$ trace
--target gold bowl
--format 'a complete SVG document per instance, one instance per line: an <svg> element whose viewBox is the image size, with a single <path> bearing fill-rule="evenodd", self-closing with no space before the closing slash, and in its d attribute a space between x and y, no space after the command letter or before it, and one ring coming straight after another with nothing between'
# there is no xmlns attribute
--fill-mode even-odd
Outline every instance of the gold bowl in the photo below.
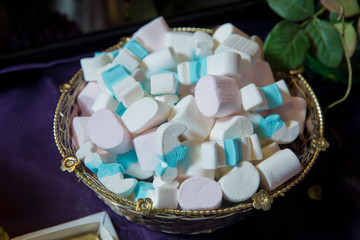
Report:
<svg viewBox="0 0 360 240"><path fill-rule="evenodd" d="M210 232L229 225L245 217L255 210L269 210L273 202L277 197L282 196L302 180L312 167L319 153L327 148L328 144L324 137L324 125L322 111L316 96L312 89L300 71L280 72L275 73L275 80L285 79L292 95L303 97L307 102L307 113L304 133L293 142L287 145L298 157L301 163L301 172L277 188L270 192L260 189L249 200L216 210L188 211L173 209L165 209L153 208L151 199L140 199L135 202L113 193L103 186L86 168L82 162L75 157L76 147L73 140L73 134L71 125L73 117L78 116L80 112L77 102L77 96L86 83L83 79L81 68L71 79L68 83L63 84L60 88L61 95L56 108L54 120L54 136L56 144L63 158L61 162L61 169L73 173L119 215L124 216L129 220L148 227L153 230L170 233L185 234L193 234ZM174 28L172 31L185 31L189 32L202 31L212 34L214 29L192 28ZM105 51L111 51L122 47L130 38L124 37L115 45Z"/></svg>

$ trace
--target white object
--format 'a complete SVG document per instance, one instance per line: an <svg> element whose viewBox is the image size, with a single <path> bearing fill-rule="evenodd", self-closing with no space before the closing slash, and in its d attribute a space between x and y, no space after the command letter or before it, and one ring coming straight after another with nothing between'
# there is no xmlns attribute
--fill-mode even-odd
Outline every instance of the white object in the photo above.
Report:
<svg viewBox="0 0 360 240"><path fill-rule="evenodd" d="M156 132L157 128L153 128L140 134L133 139L133 143L141 170L146 171L155 171L155 168L157 164L161 160L157 157L156 148Z"/></svg>
<svg viewBox="0 0 360 240"><path fill-rule="evenodd" d="M215 120L214 118L204 116L200 111L197 106L194 96L188 95L179 101L172 110L168 119L168 121L171 121L183 124L188 128L183 135L188 139L195 140L202 140L206 139L208 135Z"/></svg>
<svg viewBox="0 0 360 240"><path fill-rule="evenodd" d="M224 198L231 202L239 202L244 201L250 198L254 194L255 194L259 186L260 182L260 176L258 172L254 166L250 162L246 162L246 161L241 163L226 174L218 181L222 189Z"/></svg>
<svg viewBox="0 0 360 240"><path fill-rule="evenodd" d="M101 91L96 98L93 103L91 107L93 111L94 112L95 112L101 109L108 109L114 111L116 110L119 105L119 101L118 101L112 96L106 92L102 91Z"/></svg>
<svg viewBox="0 0 360 240"><path fill-rule="evenodd" d="M100 55L95 57L91 57L83 58L80 60L81 67L83 71L84 79L86 81L95 81L97 78L96 70L108 64L109 63L111 63L112 59L106 54L102 54Z"/></svg>
<svg viewBox="0 0 360 240"><path fill-rule="evenodd" d="M254 132L252 124L249 118L245 116L237 115L236 116L232 116L223 118L219 118L216 120L214 125L209 135L209 141L217 141L250 135L252 135Z"/></svg>
<svg viewBox="0 0 360 240"><path fill-rule="evenodd" d="M254 83L251 83L240 89L241 103L244 110L247 111L254 109L263 103L264 99L261 93L258 88Z"/></svg>
<svg viewBox="0 0 360 240"><path fill-rule="evenodd" d="M176 32L170 31L165 33L165 47L172 47L178 56L181 62L185 61L189 61L193 60L196 47L194 36L194 33L186 32Z"/></svg>
<svg viewBox="0 0 360 240"><path fill-rule="evenodd" d="M155 190L149 190L147 193L147 197L151 198L153 205L153 207L158 208L163 208L176 209L178 206L178 191L177 187L174 186L174 184L166 184L164 185L159 187L155 187Z"/></svg>
<svg viewBox="0 0 360 240"><path fill-rule="evenodd" d="M123 125L121 120L119 116L112 111L108 109L102 109L97 111L92 115L88 121L88 132L92 142L93 142L99 147L111 153L116 154L123 154L127 152L132 149L132 136Z"/></svg>
<svg viewBox="0 0 360 240"><path fill-rule="evenodd" d="M164 122L168 118L170 109L164 102L156 101L155 99L148 97L144 97L134 103L126 110L122 116L123 122L127 128L131 133L140 133L159 125Z"/></svg>
<svg viewBox="0 0 360 240"><path fill-rule="evenodd" d="M274 80L273 72L269 63L260 59L255 62L254 66L248 73L251 80L257 87L261 87L269 85L275 83L275 78Z"/></svg>
<svg viewBox="0 0 360 240"><path fill-rule="evenodd" d="M98 171L98 177L100 182L109 190L124 197L126 197L130 196L133 192L134 188L136 187L137 181L136 179L132 178L127 178L125 179L120 171L115 173L113 172L112 171L112 175L108 175L102 176L102 172L107 171L109 167L113 164L109 164L104 167L105 168L100 168Z"/></svg>
<svg viewBox="0 0 360 240"><path fill-rule="evenodd" d="M138 100L144 97L144 91L140 83L135 80L132 76L128 76L128 77L117 83L112 86L113 92L115 96L115 97L118 101L123 103L123 105L127 108L132 104Z"/></svg>
<svg viewBox="0 0 360 240"><path fill-rule="evenodd" d="M172 94L176 93L178 84L178 82L173 72L166 72L164 73L160 73L151 75L150 79L151 89L151 94L155 95L162 94Z"/></svg>
<svg viewBox="0 0 360 240"><path fill-rule="evenodd" d="M90 141L85 142L87 143L82 144L76 152L76 157L80 160L84 160L87 154L91 153L96 151L97 147L95 144Z"/></svg>
<svg viewBox="0 0 360 240"><path fill-rule="evenodd" d="M200 31L196 31L193 36L195 41L195 45L196 49L195 48L195 53L198 57L202 58L207 56L212 55L212 49L214 46L214 41L212 37L208 33Z"/></svg>
<svg viewBox="0 0 360 240"><path fill-rule="evenodd" d="M256 167L260 174L261 187L262 187L268 191L272 191L283 183L291 178L297 174L301 171L301 165L299 160L295 154L289 149L284 149L277 152L257 165Z"/></svg>
<svg viewBox="0 0 360 240"><path fill-rule="evenodd" d="M238 53L234 52L222 52L208 57L207 58L207 74L212 75L228 75L233 76L240 75L242 71L241 67L242 63L242 58Z"/></svg>
<svg viewBox="0 0 360 240"><path fill-rule="evenodd" d="M127 49L125 48L121 48L118 54L113 61L114 64L119 64L122 66L131 73L138 67L140 63L140 59L139 59L132 53Z"/></svg>
<svg viewBox="0 0 360 240"><path fill-rule="evenodd" d="M215 50L215 54L231 51L240 54L242 58L251 60L250 61L250 66L246 69L243 68L244 71L247 70L247 71L251 69L257 60L260 58L261 54L261 50L256 42L237 34L232 34L226 38Z"/></svg>
<svg viewBox="0 0 360 240"><path fill-rule="evenodd" d="M180 61L173 48L169 47L152 53L148 55L143 59L141 63L141 67L143 70L146 77L149 77L153 74L157 73L161 71L169 70L170 71L175 70L177 66Z"/></svg>
<svg viewBox="0 0 360 240"><path fill-rule="evenodd" d="M230 23L225 23L218 27L213 34L213 38L219 43L221 43L227 39L231 34L238 34L244 37L249 38L249 36L245 33Z"/></svg>
<svg viewBox="0 0 360 240"><path fill-rule="evenodd" d="M111 62L104 66L100 68L99 68L95 71L97 76L96 82L97 80L98 85L101 90L106 92L111 95L111 94L108 88L104 82L103 80L102 73L105 71L115 67L117 65Z"/></svg>
<svg viewBox="0 0 360 240"><path fill-rule="evenodd" d="M91 107L94 102L96 98L99 94L101 90L97 83L95 82L88 82L84 88L81 91L77 97L77 101L79 105L81 111L81 115L84 116L90 116L93 112L92 108Z"/></svg>
<svg viewBox="0 0 360 240"><path fill-rule="evenodd" d="M179 100L179 99L178 95L174 94L163 94L165 95L160 95L155 97L154 99L158 100L159 101L165 102L171 109L175 107L175 105Z"/></svg>
<svg viewBox="0 0 360 240"><path fill-rule="evenodd" d="M277 131L275 132L271 138L271 139L275 141L279 144L286 144L294 141L298 136L300 132L300 126L298 122L293 120L289 120L291 121L286 121L284 125Z"/></svg>
<svg viewBox="0 0 360 240"><path fill-rule="evenodd" d="M165 20L161 15L160 17L156 18L145 25L143 26L134 33L133 36L136 40L140 40L140 41L145 48L151 52L154 52L164 48L165 44L165 33L169 31L169 27Z"/></svg>
<svg viewBox="0 0 360 240"><path fill-rule="evenodd" d="M141 82L142 82L142 81L145 77L144 73L140 67L136 68L131 74L131 75L136 81Z"/></svg>
<svg viewBox="0 0 360 240"><path fill-rule="evenodd" d="M263 159L266 159L270 157L275 153L281 150L280 149L279 145L275 142L272 142L274 143L271 143L263 147L262 148Z"/></svg>
<svg viewBox="0 0 360 240"><path fill-rule="evenodd" d="M81 146L85 143L91 140L90 139L87 129L87 125L88 119L91 117L87 117L77 116L78 117L74 117L72 121L72 127L74 135L75 142L77 146Z"/></svg>
<svg viewBox="0 0 360 240"><path fill-rule="evenodd" d="M211 210L216 209L220 207L222 202L222 191L220 185L215 181L211 179L203 177L191 177L186 180L180 185L179 192L179 203L180 207L184 210Z"/></svg>

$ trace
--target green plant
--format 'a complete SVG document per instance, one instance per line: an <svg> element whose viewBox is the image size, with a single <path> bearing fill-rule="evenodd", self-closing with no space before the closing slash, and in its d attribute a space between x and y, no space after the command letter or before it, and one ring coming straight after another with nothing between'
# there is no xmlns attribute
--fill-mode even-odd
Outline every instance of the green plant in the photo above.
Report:
<svg viewBox="0 0 360 240"><path fill-rule="evenodd" d="M338 101L345 100L351 88L352 78L352 71L350 58L356 51L358 34L360 37L360 8L357 0L322 0L315 6L314 0L267 0L269 7L276 13L284 19L276 24L265 40L264 47L264 57L270 64L275 71L291 70L306 66L308 70L315 72L334 82L345 82L342 80L347 79L348 85L348 90L343 99ZM343 77L347 73L348 77Z"/></svg>

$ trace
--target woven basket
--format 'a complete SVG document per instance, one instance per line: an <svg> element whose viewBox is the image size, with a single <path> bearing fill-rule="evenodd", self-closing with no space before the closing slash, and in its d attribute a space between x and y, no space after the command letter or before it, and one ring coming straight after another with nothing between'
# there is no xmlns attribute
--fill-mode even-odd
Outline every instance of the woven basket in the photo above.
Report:
<svg viewBox="0 0 360 240"><path fill-rule="evenodd" d="M312 89L302 75L300 71L282 72L275 74L276 80L285 79L292 95L303 97L307 102L307 118L305 126L304 134L299 137L292 143L286 146L294 151L300 160L302 167L301 172L271 192L267 192L261 188L252 198L247 201L216 210L200 211L187 211L171 209L160 209L152 207L152 203L150 199L140 199L136 202L129 200L106 189L88 170L81 161L75 157L76 147L73 140L71 124L73 117L78 116L80 112L77 102L77 96L86 83L84 82L81 68L72 78L68 83L63 84L60 88L61 95L56 110L54 120L54 135L57 146L63 158L61 162L61 170L66 170L73 173L119 215L124 216L129 220L146 226L153 230L171 233L188 234L195 234L213 231L231 224L247 216L252 210L257 209L269 210L272 202L279 196L283 196L288 191L302 180L309 171L314 163L320 151L325 150L328 144L323 136L324 135L323 118L319 103ZM185 28L176 28L171 31L186 31L190 32L199 31L203 31L212 34L214 29ZM130 39L124 36L119 43L106 50L108 51L114 50L123 46Z"/></svg>

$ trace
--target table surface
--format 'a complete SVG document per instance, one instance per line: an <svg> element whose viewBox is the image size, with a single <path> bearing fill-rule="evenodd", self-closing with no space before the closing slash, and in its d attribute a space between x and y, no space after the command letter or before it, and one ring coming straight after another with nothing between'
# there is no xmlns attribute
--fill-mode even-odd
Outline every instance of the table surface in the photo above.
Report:
<svg viewBox="0 0 360 240"><path fill-rule="evenodd" d="M327 112L325 118L326 125L325 136L331 146L324 152L321 152L311 171L301 183L289 191L285 197L277 198L268 212L255 211L248 217L229 226L211 233L191 236L167 234L153 231L145 227L128 221L123 217L117 215L72 174L60 170L61 157L54 142L52 125L55 108L60 94L58 86L68 81L80 67L79 59L93 54L93 50L88 48L88 51L64 58L54 59L50 61L27 63L0 69L0 83L11 83L6 87L0 88L0 164L1 168L0 181L2 183L0 193L0 224L11 238L103 211L108 213L121 239L223 239L225 234L235 234L242 238L261 239L360 239L360 161L355 148L359 146L360 122L360 102L359 85L354 85L348 100ZM218 19L217 24L230 21L251 35L256 34L263 39L277 21L265 17L246 19L232 16L232 19L227 18ZM323 107L342 97L347 86L321 82L314 79L308 79ZM319 184L322 188L322 200L311 200L307 194L308 188ZM205 26L199 22L191 26ZM181 23L173 21L174 26ZM210 26L215 24L213 18Z"/></svg>

